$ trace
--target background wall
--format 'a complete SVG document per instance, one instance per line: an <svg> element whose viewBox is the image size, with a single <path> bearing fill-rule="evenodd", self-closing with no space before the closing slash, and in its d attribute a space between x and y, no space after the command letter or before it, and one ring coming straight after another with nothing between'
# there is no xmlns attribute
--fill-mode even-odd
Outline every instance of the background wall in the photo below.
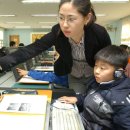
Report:
<svg viewBox="0 0 130 130"><path fill-rule="evenodd" d="M12 35L19 35L20 39L20 42L25 44L26 45L30 44L31 42L31 34L35 32L48 32L51 30L45 29L5 29L4 32L4 41L3 39L4 46L9 46L9 36Z"/></svg>

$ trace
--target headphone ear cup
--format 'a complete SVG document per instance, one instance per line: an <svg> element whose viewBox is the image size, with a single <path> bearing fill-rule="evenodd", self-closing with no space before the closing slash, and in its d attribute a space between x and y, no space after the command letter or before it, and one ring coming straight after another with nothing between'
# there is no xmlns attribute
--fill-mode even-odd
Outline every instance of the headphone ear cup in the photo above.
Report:
<svg viewBox="0 0 130 130"><path fill-rule="evenodd" d="M123 70L115 70L114 74L114 78L117 79L122 77L123 75Z"/></svg>

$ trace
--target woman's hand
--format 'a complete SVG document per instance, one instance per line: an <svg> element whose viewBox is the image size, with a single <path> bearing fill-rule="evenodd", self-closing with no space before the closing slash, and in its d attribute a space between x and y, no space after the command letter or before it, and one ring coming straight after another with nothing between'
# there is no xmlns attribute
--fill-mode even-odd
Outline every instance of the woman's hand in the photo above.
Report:
<svg viewBox="0 0 130 130"><path fill-rule="evenodd" d="M72 97L63 96L62 98L61 96L58 100L65 103L71 104L75 104L77 102L77 98L76 97Z"/></svg>
<svg viewBox="0 0 130 130"><path fill-rule="evenodd" d="M21 68L16 68L20 76L24 76L28 74L28 71L20 69Z"/></svg>

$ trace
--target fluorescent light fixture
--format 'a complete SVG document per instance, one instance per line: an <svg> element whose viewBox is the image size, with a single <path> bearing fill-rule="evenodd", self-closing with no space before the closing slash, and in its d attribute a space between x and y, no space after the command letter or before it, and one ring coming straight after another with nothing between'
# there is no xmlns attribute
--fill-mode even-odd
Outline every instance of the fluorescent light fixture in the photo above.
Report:
<svg viewBox="0 0 130 130"><path fill-rule="evenodd" d="M14 17L16 15L3 15L5 14L2 15L1 13L0 17Z"/></svg>
<svg viewBox="0 0 130 130"><path fill-rule="evenodd" d="M96 14L97 17L105 17L107 15L105 14Z"/></svg>
<svg viewBox="0 0 130 130"><path fill-rule="evenodd" d="M20 2L25 3L58 3L61 1L59 0L23 0ZM127 2L130 0L91 0L91 2L96 3L105 3L108 2L106 3L113 2L119 3L123 2Z"/></svg>
<svg viewBox="0 0 130 130"><path fill-rule="evenodd" d="M23 0L20 2L25 3L59 3L61 1L59 0Z"/></svg>
<svg viewBox="0 0 130 130"><path fill-rule="evenodd" d="M38 22L41 24L55 24L57 22Z"/></svg>
<svg viewBox="0 0 130 130"><path fill-rule="evenodd" d="M52 26L41 26L41 28L52 28Z"/></svg>
<svg viewBox="0 0 130 130"><path fill-rule="evenodd" d="M15 28L31 28L31 26L15 26Z"/></svg>
<svg viewBox="0 0 130 130"><path fill-rule="evenodd" d="M91 0L92 3L124 3L130 1L128 0Z"/></svg>
<svg viewBox="0 0 130 130"><path fill-rule="evenodd" d="M14 24L23 24L25 22L7 22L5 23Z"/></svg>
<svg viewBox="0 0 130 130"><path fill-rule="evenodd" d="M36 17L57 17L57 14L34 14L31 16Z"/></svg>

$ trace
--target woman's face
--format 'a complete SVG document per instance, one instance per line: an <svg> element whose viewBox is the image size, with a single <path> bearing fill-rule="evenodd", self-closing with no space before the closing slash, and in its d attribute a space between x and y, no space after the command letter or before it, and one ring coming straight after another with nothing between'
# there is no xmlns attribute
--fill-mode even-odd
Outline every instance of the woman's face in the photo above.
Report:
<svg viewBox="0 0 130 130"><path fill-rule="evenodd" d="M98 83L112 81L110 80L114 80L114 73L115 69L114 66L111 65L106 62L99 60L98 59L95 63L94 70L94 74L95 78Z"/></svg>
<svg viewBox="0 0 130 130"><path fill-rule="evenodd" d="M84 17L78 12L76 7L73 6L71 2L67 2L65 3L60 7L59 12L59 23L62 31L66 37L71 38L72 38L72 39L76 37L80 34L83 33L83 29L85 24L87 23L88 19L87 15L86 17Z"/></svg>

